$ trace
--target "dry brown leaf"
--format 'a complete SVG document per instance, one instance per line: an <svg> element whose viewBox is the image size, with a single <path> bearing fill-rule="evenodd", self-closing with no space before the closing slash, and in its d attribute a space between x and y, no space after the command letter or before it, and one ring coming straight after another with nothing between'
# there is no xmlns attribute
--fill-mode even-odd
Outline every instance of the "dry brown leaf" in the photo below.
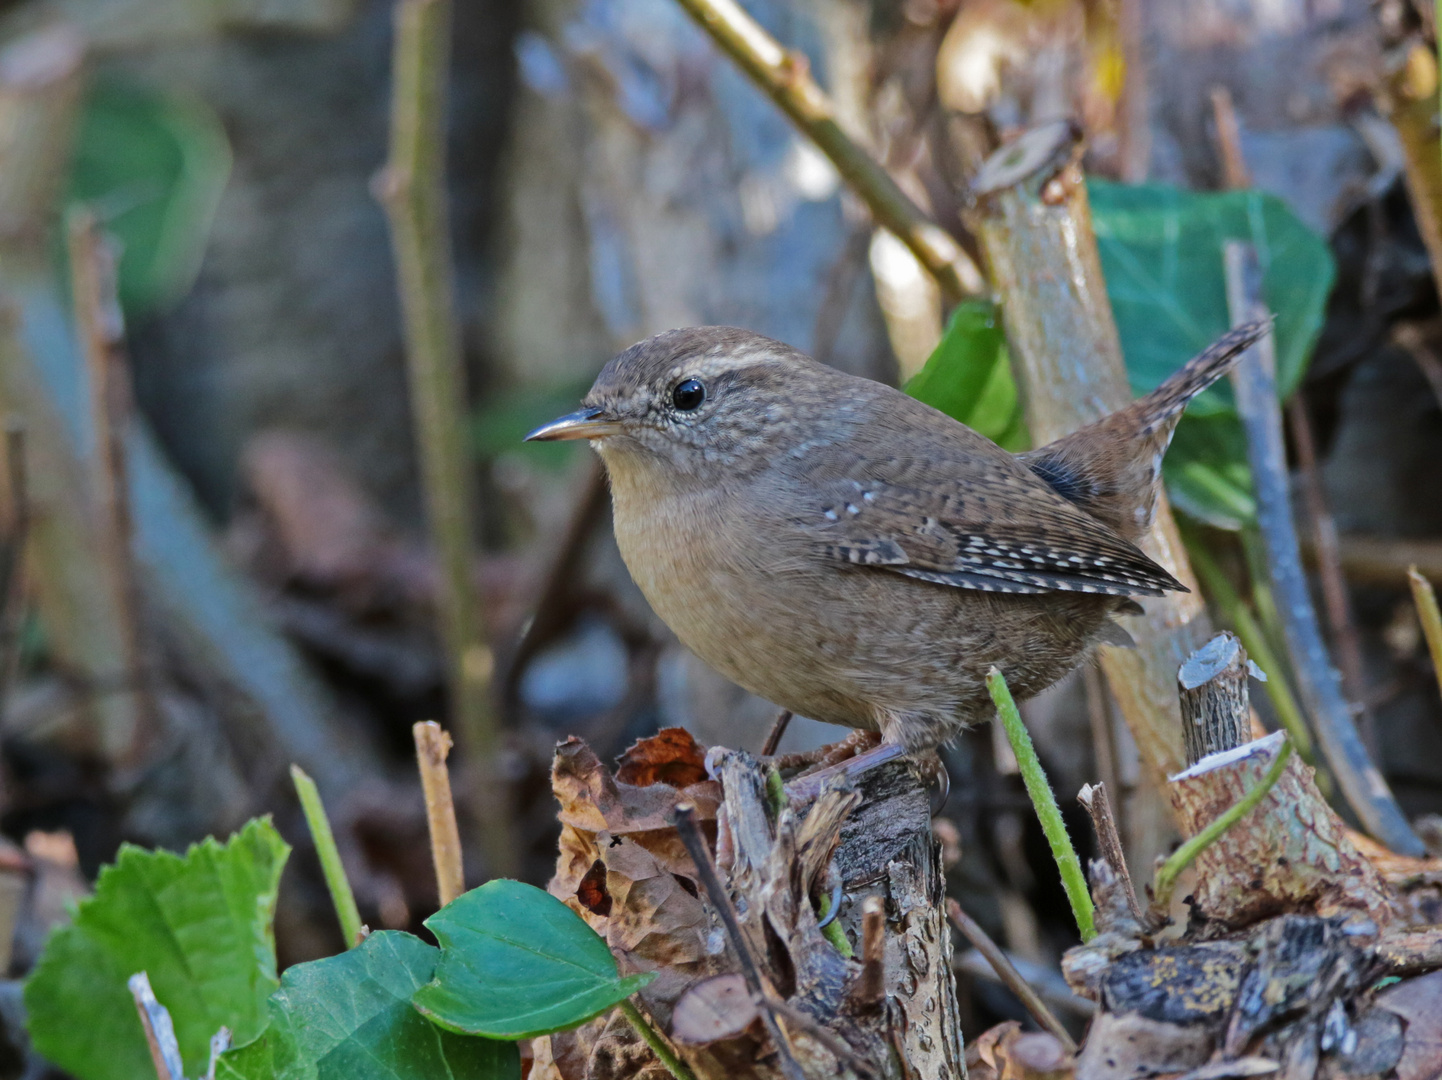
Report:
<svg viewBox="0 0 1442 1080"><path fill-rule="evenodd" d="M1172 1072L1183 1072L1201 1066L1210 1054L1215 1041L1211 1032L1203 1025L1186 1026L1151 1020L1136 1013L1106 1014L1096 1017L1076 1064L1076 1080L1132 1080Z"/></svg>
<svg viewBox="0 0 1442 1080"><path fill-rule="evenodd" d="M741 974L726 973L696 982L679 1000L673 1012L671 1035L676 1041L690 1045L702 1045L739 1035L757 1018L758 1010Z"/></svg>
<svg viewBox="0 0 1442 1080"><path fill-rule="evenodd" d="M1389 988L1377 997L1377 1004L1401 1017L1406 1023L1404 1052L1396 1067L1397 1080L1435 1080L1442 1075L1442 970L1425 976L1405 981Z"/></svg>
<svg viewBox="0 0 1442 1080"><path fill-rule="evenodd" d="M581 906L594 915L602 917L609 916L612 910L613 902L606 885L607 871L605 863L597 858L579 883L576 892L576 897Z"/></svg>
<svg viewBox="0 0 1442 1080"><path fill-rule="evenodd" d="M656 735L638 740L620 756L615 774L617 783L640 787L662 784L681 790L708 779L705 763L705 751L685 728L671 727L660 730Z"/></svg>
<svg viewBox="0 0 1442 1080"><path fill-rule="evenodd" d="M706 936L709 928L705 908L695 894L650 851L630 839L599 834L598 845L607 872L606 888L613 902L604 935L612 949L628 955L643 970L666 968L685 971L704 961Z"/></svg>

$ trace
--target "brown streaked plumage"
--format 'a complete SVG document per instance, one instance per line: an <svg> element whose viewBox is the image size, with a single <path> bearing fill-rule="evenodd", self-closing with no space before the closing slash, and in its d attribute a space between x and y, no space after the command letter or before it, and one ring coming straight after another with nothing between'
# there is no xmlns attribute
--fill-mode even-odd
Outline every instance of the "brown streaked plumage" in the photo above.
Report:
<svg viewBox="0 0 1442 1080"><path fill-rule="evenodd" d="M616 536L627 567L657 613L697 655L743 687L803 716L881 732L885 741L911 750L929 749L992 713L984 675L995 664L1020 699L1034 695L1074 668L1093 644L1129 640L1112 616L1137 609L1133 598L1183 587L1135 546L1154 514L1162 456L1186 402L1222 375L1266 328L1255 324L1230 333L1134 404L1045 448L1014 456L967 427L892 388L830 369L781 343L736 328L704 327L666 332L629 348L606 364L579 411L532 432L531 439L590 438L611 478Z"/></svg>

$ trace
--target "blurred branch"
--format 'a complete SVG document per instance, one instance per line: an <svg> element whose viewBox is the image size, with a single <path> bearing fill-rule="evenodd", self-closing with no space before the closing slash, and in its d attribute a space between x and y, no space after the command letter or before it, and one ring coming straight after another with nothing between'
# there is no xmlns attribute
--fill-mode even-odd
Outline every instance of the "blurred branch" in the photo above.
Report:
<svg viewBox="0 0 1442 1080"><path fill-rule="evenodd" d="M1361 740L1323 642L1301 562L1299 546L1292 518L1280 411L1276 396L1272 337L1270 333L1253 346L1232 374L1238 409L1246 434L1269 578L1279 601L1283 627L1301 696L1316 727L1318 739L1342 791L1365 828L1389 848L1401 854L1420 856L1426 851L1408 823ZM1224 248L1229 309L1234 327L1268 315L1260 294L1260 272L1252 246L1229 241Z"/></svg>
<svg viewBox="0 0 1442 1080"><path fill-rule="evenodd" d="M1439 153L1437 130L1438 94L1438 55L1420 41L1413 41L1403 46L1402 61L1389 80L1381 99L1402 144L1405 164L1404 173L1416 222L1431 261L1436 287L1442 291L1442 157Z"/></svg>
<svg viewBox="0 0 1442 1080"><path fill-rule="evenodd" d="M375 185L387 212L394 246L405 327L411 396L429 524L438 550L444 583L439 598L441 636L447 656L448 682L454 721L473 770L477 828L493 875L505 876L515 865L510 795L499 767L500 735L491 693L492 655L485 641L481 603L471 571L475 517L463 411L466 400L460 333L456 317L445 179L445 107L451 43L449 0L399 0L396 6L390 156Z"/></svg>
<svg viewBox="0 0 1442 1080"><path fill-rule="evenodd" d="M80 208L71 214L67 226L72 302L86 367L95 446L92 460L93 492L98 511L99 536L118 619L126 685L135 703L134 726L126 746L112 748L117 760L134 768L156 735L157 713L144 649L140 591L133 553L133 521L129 495L127 445L134 409L123 316L117 291L117 256L114 241L103 233L94 213Z"/></svg>
<svg viewBox="0 0 1442 1080"><path fill-rule="evenodd" d="M1063 120L1033 129L990 156L972 185L973 209L968 221L980 241L1005 322L1011 361L1026 409L1027 424L1036 445L1044 445L1128 405L1132 395L1096 247L1086 189L1079 166L1080 132ZM1161 779L1182 767L1183 757L1175 682L1176 668L1211 632L1204 604L1194 592L1147 599L1145 616L1131 621L1137 649L1102 648L1098 653L1120 712L1134 738L1147 769L1156 814L1170 815L1161 798ZM1159 499L1154 526L1139 546L1185 584L1195 586L1168 504ZM1152 852L1132 852L1137 865L1150 865ZM1129 814L1129 821L1146 821L1151 810Z"/></svg>
<svg viewBox="0 0 1442 1080"><path fill-rule="evenodd" d="M897 236L936 280L949 304L982 291L979 273L953 237L939 226L905 193L887 171L838 125L833 105L811 76L808 62L801 53L786 50L734 0L676 0L713 40L829 159L852 190L866 203L877 223Z"/></svg>
<svg viewBox="0 0 1442 1080"><path fill-rule="evenodd" d="M1409 572L1409 582L1418 616L1433 665L1434 675L1442 689L1442 616L1436 594L1430 582L1413 567Z"/></svg>

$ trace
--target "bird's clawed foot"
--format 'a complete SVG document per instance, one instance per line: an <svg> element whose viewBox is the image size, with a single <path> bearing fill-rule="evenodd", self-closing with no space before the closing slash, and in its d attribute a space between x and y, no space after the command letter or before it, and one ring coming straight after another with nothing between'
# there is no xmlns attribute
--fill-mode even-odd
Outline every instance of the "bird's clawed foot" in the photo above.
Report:
<svg viewBox="0 0 1442 1080"><path fill-rule="evenodd" d="M877 746L880 740L879 733L863 730L855 730L841 740L809 751L773 756L768 763L778 769L784 771L800 769L805 774L833 767Z"/></svg>

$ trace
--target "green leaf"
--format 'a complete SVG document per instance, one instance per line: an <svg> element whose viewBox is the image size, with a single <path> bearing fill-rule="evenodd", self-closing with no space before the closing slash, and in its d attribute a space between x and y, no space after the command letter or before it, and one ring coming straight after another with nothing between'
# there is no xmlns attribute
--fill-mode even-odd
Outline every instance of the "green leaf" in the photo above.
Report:
<svg viewBox="0 0 1442 1080"><path fill-rule="evenodd" d="M955 309L941 340L921 370L903 387L906 393L956 419L1010 450L1024 449L1028 442L1018 396L1011 372L999 311L993 303L984 299L963 302Z"/></svg>
<svg viewBox="0 0 1442 1080"><path fill-rule="evenodd" d="M411 996L433 976L441 951L411 935L396 931L374 932L359 946L335 957L289 967L269 1004L270 1026L255 1041L223 1054L216 1075L224 1080L427 1080L441 1076L455 1080L520 1080L519 1053L514 1043L448 1033L425 1019L411 1005Z"/></svg>
<svg viewBox="0 0 1442 1080"><path fill-rule="evenodd" d="M1099 253L1134 392L1139 395L1153 389L1182 364L1230 328L1221 248L1226 240L1250 241L1257 249L1266 300L1275 315L1278 394L1286 398L1300 381L1323 322L1326 304L1335 276L1335 264L1326 241L1301 222L1279 198L1254 190L1199 194L1159 184L1131 186L1088 178L1088 189ZM1190 416L1217 415L1231 411L1230 387L1219 383L1190 404Z"/></svg>
<svg viewBox="0 0 1442 1080"><path fill-rule="evenodd" d="M231 168L230 150L221 121L200 101L102 80L91 89L84 104L71 171L67 201L93 203L108 228L122 243L117 283L123 308L133 316L176 300L187 291L199 270L214 214Z"/></svg>
<svg viewBox="0 0 1442 1080"><path fill-rule="evenodd" d="M115 864L102 870L93 896L79 904L72 924L53 932L24 992L29 1029L37 1051L81 1080L154 1080L154 1069L126 980L138 971L147 971L158 1000L170 1010L188 1074L203 1074L208 1063L210 1037L224 1024L241 1042L255 1037L266 1023L266 1000L277 985L272 922L280 874L290 850L266 819L251 822L224 846L211 839L191 847L185 856L124 845Z"/></svg>
<svg viewBox="0 0 1442 1080"><path fill-rule="evenodd" d="M620 976L607 944L566 905L543 890L511 880L494 880L457 898L425 922L442 946L442 958L433 980L414 994L413 1001L419 1010L445 1029L514 1040L570 1028L606 1011L650 982L655 973Z"/></svg>

